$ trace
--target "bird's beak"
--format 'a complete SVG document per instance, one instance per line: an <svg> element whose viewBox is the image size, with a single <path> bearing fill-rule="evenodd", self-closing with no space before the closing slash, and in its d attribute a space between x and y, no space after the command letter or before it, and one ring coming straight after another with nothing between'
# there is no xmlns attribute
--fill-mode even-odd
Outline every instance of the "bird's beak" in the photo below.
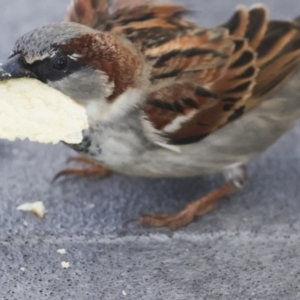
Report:
<svg viewBox="0 0 300 300"><path fill-rule="evenodd" d="M4 80L16 78L25 78L23 77L32 78L36 78L36 76L34 73L27 69L24 63L20 54L18 54L8 59L8 61L0 67L0 80Z"/></svg>

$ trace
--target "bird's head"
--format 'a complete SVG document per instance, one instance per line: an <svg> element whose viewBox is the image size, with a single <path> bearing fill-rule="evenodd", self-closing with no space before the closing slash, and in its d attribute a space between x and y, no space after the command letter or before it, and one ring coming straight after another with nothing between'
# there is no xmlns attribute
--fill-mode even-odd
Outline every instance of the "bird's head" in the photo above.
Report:
<svg viewBox="0 0 300 300"><path fill-rule="evenodd" d="M12 53L8 60L2 67L13 78L19 78L26 77L35 78L60 91L74 100L84 105L87 109L89 118L94 121L110 110L114 101L128 90L134 88L138 85L140 65L139 57L128 43L111 34L100 32L88 27L74 23L59 23L38 28L26 34L17 40L13 48Z"/></svg>

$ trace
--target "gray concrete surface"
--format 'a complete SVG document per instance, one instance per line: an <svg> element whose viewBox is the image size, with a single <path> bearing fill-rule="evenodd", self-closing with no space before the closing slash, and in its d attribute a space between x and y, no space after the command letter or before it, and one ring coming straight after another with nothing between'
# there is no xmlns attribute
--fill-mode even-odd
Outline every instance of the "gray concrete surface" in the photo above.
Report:
<svg viewBox="0 0 300 300"><path fill-rule="evenodd" d="M76 299L80 300L101 299L160 299L164 300L195 299L300 299L300 223L299 219L300 209L300 129L298 125L277 142L274 146L249 165L250 179L244 190L222 201L218 210L198 220L186 228L171 234L168 230L139 228L134 224L123 227L124 222L137 216L143 212L175 212L194 199L203 195L221 182L220 175L190 179L166 180L152 180L115 175L105 179L69 179L52 185L51 180L54 174L65 166L65 159L74 153L63 145L51 146L19 141L12 143L0 140L0 300L13 300ZM15 39L23 33L37 26L62 19L68 0L0 0L0 62L7 57ZM225 20L238 2L233 0L219 1L190 0L184 2L198 11L197 20L206 25L218 24ZM300 13L299 0L270 0L264 2L271 6L272 16L290 18ZM48 209L45 219L39 219L33 215L17 211L16 207L23 202L42 200ZM70 269L63 270L60 265L62 260L70 262ZM67 254L62 256L55 251L60 248L66 248ZM242 0L246 5L254 2Z"/></svg>

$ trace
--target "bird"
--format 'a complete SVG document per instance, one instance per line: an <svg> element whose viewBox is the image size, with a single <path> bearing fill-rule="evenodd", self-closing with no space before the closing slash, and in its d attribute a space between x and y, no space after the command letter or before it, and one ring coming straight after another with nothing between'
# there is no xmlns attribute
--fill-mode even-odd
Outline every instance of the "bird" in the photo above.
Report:
<svg viewBox="0 0 300 300"><path fill-rule="evenodd" d="M225 182L205 196L190 203L182 211L172 214L143 214L137 220L140 225L147 226L167 227L173 230L186 226L197 218L215 209L219 200L242 188L247 180L246 164L276 142L293 124L300 116L299 82L300 56L300 18L289 20L270 20L268 8L262 4L256 4L250 7L239 5L227 22L213 27L202 27L192 20L193 12L184 6L172 2L123 0L115 1L111 4L103 0L74 0L71 4L65 21L40 27L25 34L17 40L7 61L1 68L13 78L29 77L34 78L60 91L85 107L88 116L89 128L83 131L83 139L80 144L66 144L81 155L73 160L87 165L82 169L68 168L59 173L57 177L71 174L80 176L107 175L112 171L132 176L160 178L175 177L179 178L198 176L205 174L224 173Z"/></svg>

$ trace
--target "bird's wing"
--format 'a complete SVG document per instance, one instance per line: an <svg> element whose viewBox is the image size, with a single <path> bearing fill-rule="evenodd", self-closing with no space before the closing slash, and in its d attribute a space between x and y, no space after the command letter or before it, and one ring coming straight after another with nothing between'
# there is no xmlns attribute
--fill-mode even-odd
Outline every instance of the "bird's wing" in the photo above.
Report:
<svg viewBox="0 0 300 300"><path fill-rule="evenodd" d="M158 4L162 0L113 0L109 1L105 0L71 0L68 9L67 15L65 19L69 22L73 22L88 26L94 28L98 27L105 23L109 18L109 12L115 12L120 10L132 8L137 6Z"/></svg>
<svg viewBox="0 0 300 300"><path fill-rule="evenodd" d="M153 75L154 83L158 85L168 78L169 86L154 92L149 96L145 110L146 126L147 132L151 132L151 125L156 135L164 137L169 144L187 144L199 141L214 131L230 122L239 118L246 112L260 103L272 92L283 83L294 70L299 68L300 54L300 35L299 26L295 22L277 21L269 22L267 9L261 5L256 5L250 9L239 7L230 20L217 28L197 33L191 36L187 35L179 37L146 51L147 54L153 52L158 59L153 68ZM218 38L210 38L213 32L218 32ZM204 71L205 61L207 65Z"/></svg>
<svg viewBox="0 0 300 300"><path fill-rule="evenodd" d="M200 28L185 19L186 10L181 6L166 6L148 6L141 8L137 7L133 10L136 14L122 14L123 23L116 23L111 27L112 31L125 34L142 52L145 58L152 66L151 81L154 90L149 94L144 110L144 124L145 133L152 139L170 144L187 144L199 141L219 128L238 118L265 99L289 77L294 71L300 67L300 27L298 21L269 21L267 8L262 5L256 5L248 9L240 5L228 22L215 28L209 29ZM138 14L144 8L144 14Z"/></svg>
<svg viewBox="0 0 300 300"><path fill-rule="evenodd" d="M137 1L131 0L125 1L129 6L121 4L113 14L107 14L107 7L103 3L107 1L82 1L81 2L96 2L105 11L95 24L98 29L124 35L143 53L145 60L151 67L151 76L152 88L144 107L143 124L146 135L154 141L172 144L187 144L199 141L219 128L240 117L247 111L257 105L279 86L299 67L300 57L300 34L299 21L268 21L268 10L262 5L255 5L249 9L240 6L227 23L211 29L201 28L186 19L187 9L179 5L170 4L162 5L149 5L147 0L143 0L139 2L142 6L136 5Z"/></svg>

